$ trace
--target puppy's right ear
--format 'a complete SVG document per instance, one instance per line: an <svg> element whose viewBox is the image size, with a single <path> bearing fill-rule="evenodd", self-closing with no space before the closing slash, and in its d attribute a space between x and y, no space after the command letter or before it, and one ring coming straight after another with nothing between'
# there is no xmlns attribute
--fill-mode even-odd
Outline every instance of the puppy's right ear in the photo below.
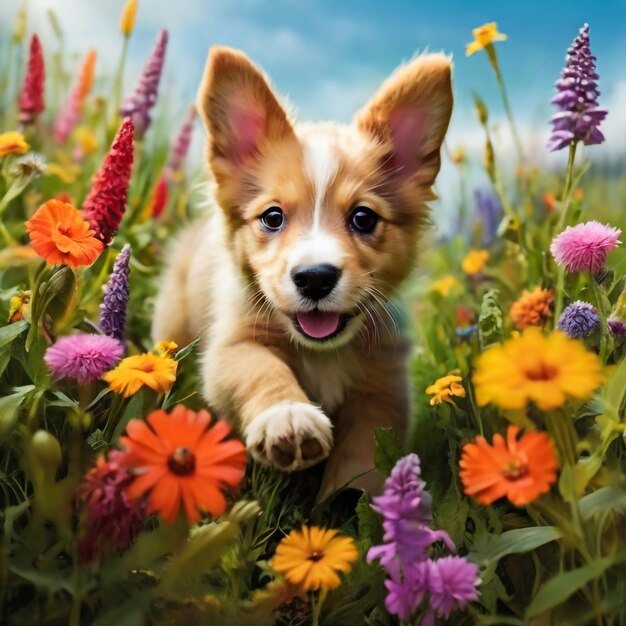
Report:
<svg viewBox="0 0 626 626"><path fill-rule="evenodd" d="M226 47L214 47L210 49L203 80L198 93L197 105L209 135L208 158L218 183L225 177L238 175L249 164L250 160L262 154L269 143L291 138L295 136L286 114L261 71L242 52Z"/></svg>

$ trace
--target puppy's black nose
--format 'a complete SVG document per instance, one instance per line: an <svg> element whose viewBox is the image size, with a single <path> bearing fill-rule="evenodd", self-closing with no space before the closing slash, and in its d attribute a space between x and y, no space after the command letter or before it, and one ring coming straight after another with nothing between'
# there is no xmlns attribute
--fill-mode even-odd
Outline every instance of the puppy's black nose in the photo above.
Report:
<svg viewBox="0 0 626 626"><path fill-rule="evenodd" d="M301 295L315 301L319 300L330 294L340 279L342 270L330 264L314 264L316 265L297 266L292 270L291 275L293 281Z"/></svg>

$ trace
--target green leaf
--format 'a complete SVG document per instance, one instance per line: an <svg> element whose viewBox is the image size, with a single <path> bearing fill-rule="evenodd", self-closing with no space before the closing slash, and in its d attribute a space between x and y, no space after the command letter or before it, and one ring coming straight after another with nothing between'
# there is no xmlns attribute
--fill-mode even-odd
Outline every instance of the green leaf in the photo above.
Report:
<svg viewBox="0 0 626 626"><path fill-rule="evenodd" d="M580 513L584 520L591 519L594 515L611 510L623 512L626 511L626 489L618 486L607 486L600 489L581 498L578 504Z"/></svg>
<svg viewBox="0 0 626 626"><path fill-rule="evenodd" d="M377 468L383 475L388 476L398 460L402 457L403 453L402 447L397 437L392 428L384 428L380 427L375 429L375 438L377 443L377 447L375 455L375 464Z"/></svg>
<svg viewBox="0 0 626 626"><path fill-rule="evenodd" d="M199 342L199 339L196 339L181 349L176 353L174 357L176 361L181 361L183 360L194 352Z"/></svg>
<svg viewBox="0 0 626 626"><path fill-rule="evenodd" d="M498 536L489 535L481 545L475 545L473 551L468 555L469 559L484 567L497 562L503 557L512 554L529 552L549 542L557 540L562 537L562 532L552 525L543 527L529 527L507 531Z"/></svg>
<svg viewBox="0 0 626 626"><path fill-rule="evenodd" d="M492 289L485 293L482 300L478 323L478 327L480 343L483 349L492 344L501 342L504 336L503 327L503 316L501 308L498 302L499 291Z"/></svg>
<svg viewBox="0 0 626 626"><path fill-rule="evenodd" d="M91 446L93 450L97 453L107 448L107 443L104 438L102 429L98 429L93 432L87 437L87 443Z"/></svg>
<svg viewBox="0 0 626 626"><path fill-rule="evenodd" d="M373 545L380 541L381 529L381 521L379 516L371 507L371 501L368 493L364 491L359 499L356 508L356 512L358 523L358 538L359 550L362 554Z"/></svg>
<svg viewBox="0 0 626 626"><path fill-rule="evenodd" d="M137 393L132 398L126 408L114 431L112 441L116 441L123 432L130 420L134 418L143 418L143 411L144 399L142 393Z"/></svg>
<svg viewBox="0 0 626 626"><path fill-rule="evenodd" d="M526 612L527 619L540 615L559 605L566 600L575 592L588 583L600 577L609 568L617 563L626 559L626 554L609 556L593 562L585 566L563 574L559 574L543 584L531 602Z"/></svg>
<svg viewBox="0 0 626 626"><path fill-rule="evenodd" d="M19 415L19 410L22 404L30 392L35 389L35 385L28 385L15 388L13 393L7 396L0 398L0 440L5 439L13 430Z"/></svg>
<svg viewBox="0 0 626 626"><path fill-rule="evenodd" d="M23 332L24 332L29 325L29 322L25 320L21 320L19 321L4 327L0 328L0 348L1 348L9 344Z"/></svg>

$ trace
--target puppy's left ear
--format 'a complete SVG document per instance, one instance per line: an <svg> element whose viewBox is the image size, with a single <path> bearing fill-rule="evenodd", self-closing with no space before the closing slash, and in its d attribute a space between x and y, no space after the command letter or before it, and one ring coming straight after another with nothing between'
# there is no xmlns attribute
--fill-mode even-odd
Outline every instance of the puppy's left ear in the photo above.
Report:
<svg viewBox="0 0 626 626"><path fill-rule="evenodd" d="M410 183L429 188L434 182L440 167L440 148L446 133L451 114L453 102L451 82L451 59L443 54L429 54L421 56L396 70L383 84L369 103L355 116L355 122L361 130L374 136L389 147L384 160L391 173L403 183Z"/></svg>

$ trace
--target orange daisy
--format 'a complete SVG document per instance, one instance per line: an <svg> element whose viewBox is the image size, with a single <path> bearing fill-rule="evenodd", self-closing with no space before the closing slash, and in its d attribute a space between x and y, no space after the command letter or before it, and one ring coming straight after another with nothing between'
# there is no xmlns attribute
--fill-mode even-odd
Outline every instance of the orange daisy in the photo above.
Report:
<svg viewBox="0 0 626 626"><path fill-rule="evenodd" d="M555 481L558 464L550 437L545 433L537 431L528 432L518 439L520 428L509 424L506 441L500 434L494 435L493 446L489 444L483 436L477 436L475 443L466 444L463 448L460 464L461 468L460 476L466 494L474 497L481 504L486 506L505 496L516 506L523 506L533 501L540 495L549 491L551 486Z"/></svg>
<svg viewBox="0 0 626 626"><path fill-rule="evenodd" d="M522 330L530 326L544 326L552 314L552 306L554 299L554 292L537 286L533 291L524 290L518 300L513 303L510 310L510 317L518 329Z"/></svg>
<svg viewBox="0 0 626 626"><path fill-rule="evenodd" d="M233 431L225 421L220 420L210 426L211 416L206 410L195 412L178 404L170 414L162 410L153 411L145 420L131 419L127 427L127 436L120 437L120 442L126 449L121 458L122 464L136 471L136 476L127 489L127 496L135 501L147 494L147 511L158 514L169 524L176 519L182 504L191 525L198 522L203 511L219 517L226 509L226 500L223 492L234 489L244 477L246 461L246 449L238 439L227 438Z"/></svg>
<svg viewBox="0 0 626 626"><path fill-rule="evenodd" d="M92 264L104 249L104 244L94 237L95 231L91 230L90 225L73 205L53 199L48 201L41 206L25 224L31 240L32 247L39 256L45 259L48 264L65 264L73 268L83 265L87 266Z"/></svg>
<svg viewBox="0 0 626 626"><path fill-rule="evenodd" d="M358 552L353 540L349 537L338 535L338 530L304 526L299 530L292 530L289 535L282 539L276 549L275 555L271 561L271 567L278 573L284 576L289 583L295 585L305 591L322 589L327 590L337 588L341 582L337 572L350 572L353 563L358 557Z"/></svg>

